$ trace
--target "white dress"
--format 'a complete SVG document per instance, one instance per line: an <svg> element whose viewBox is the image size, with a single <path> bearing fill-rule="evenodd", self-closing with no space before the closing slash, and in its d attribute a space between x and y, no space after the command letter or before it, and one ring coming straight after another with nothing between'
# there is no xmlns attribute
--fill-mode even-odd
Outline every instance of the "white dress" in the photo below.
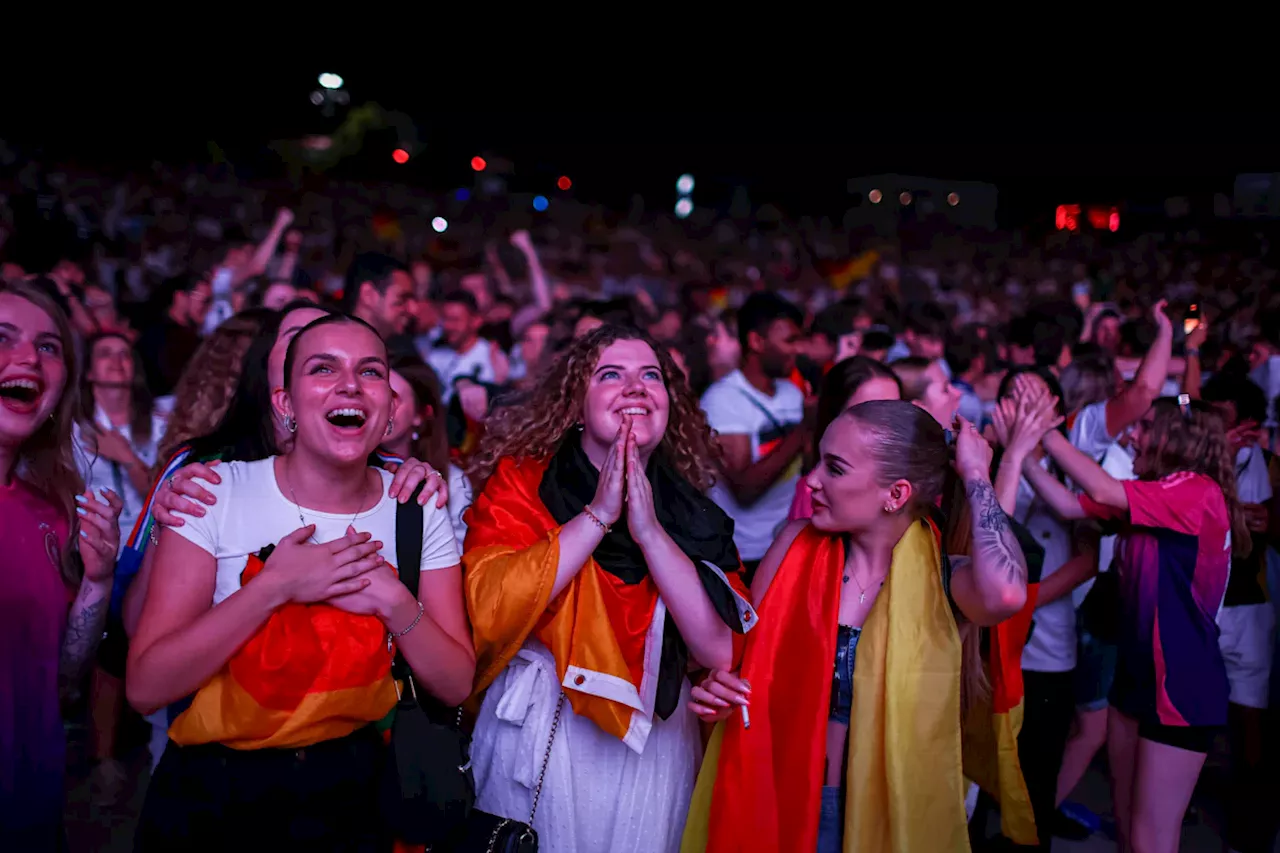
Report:
<svg viewBox="0 0 1280 853"><path fill-rule="evenodd" d="M678 851L703 749L697 717L687 708L690 687L686 678L676 710L668 720L655 719L641 753L636 752L586 718L576 716L566 698L533 825L538 834L539 849L545 853L653 853ZM477 807L483 811L528 822L534 789L544 759L561 687L552 653L538 641L530 638L488 690L476 725L471 753L477 788Z"/></svg>

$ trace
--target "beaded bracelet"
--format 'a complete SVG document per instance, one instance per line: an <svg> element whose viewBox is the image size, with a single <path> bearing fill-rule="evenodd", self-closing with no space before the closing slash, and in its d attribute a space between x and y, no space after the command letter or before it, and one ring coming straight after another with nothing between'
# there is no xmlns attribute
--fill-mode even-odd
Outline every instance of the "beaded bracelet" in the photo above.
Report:
<svg viewBox="0 0 1280 853"><path fill-rule="evenodd" d="M388 652L392 651L394 639L403 637L413 630L419 623L422 620L425 610L423 603L417 601L418 610L417 614L413 621L403 630L398 632L392 631L388 631L387 642Z"/></svg>
<svg viewBox="0 0 1280 853"><path fill-rule="evenodd" d="M585 505L584 510L585 514L606 534L611 533L611 526L605 523L595 514L590 505Z"/></svg>

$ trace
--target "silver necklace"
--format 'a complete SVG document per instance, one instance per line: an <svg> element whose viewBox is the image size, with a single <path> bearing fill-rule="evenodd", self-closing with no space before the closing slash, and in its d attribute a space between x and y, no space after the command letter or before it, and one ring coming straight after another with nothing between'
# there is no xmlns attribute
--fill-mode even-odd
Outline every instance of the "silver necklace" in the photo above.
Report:
<svg viewBox="0 0 1280 853"><path fill-rule="evenodd" d="M303 527L308 526L308 522L305 520L299 503L292 487L291 476L287 483L291 498L294 503L297 510L300 523ZM355 522L364 510L359 508L349 523L347 527L353 527ZM315 544L320 544L313 533L309 539ZM286 462L286 476L287 474L287 464ZM345 534L345 527L343 533Z"/></svg>
<svg viewBox="0 0 1280 853"><path fill-rule="evenodd" d="M867 592L861 583L857 578L853 576L851 572L846 572L843 576L843 582L847 584L851 579L856 583L859 590L859 604L865 604ZM885 580L881 579L880 586L883 586Z"/></svg>

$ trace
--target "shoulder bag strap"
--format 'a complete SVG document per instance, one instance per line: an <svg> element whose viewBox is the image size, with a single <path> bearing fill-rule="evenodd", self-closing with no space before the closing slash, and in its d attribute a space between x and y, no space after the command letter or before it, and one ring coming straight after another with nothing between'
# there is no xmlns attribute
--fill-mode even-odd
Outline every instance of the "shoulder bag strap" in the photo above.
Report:
<svg viewBox="0 0 1280 853"><path fill-rule="evenodd" d="M423 509L417 502L422 488L421 484L408 501L397 505L395 529L396 545L396 566L400 580L414 596L418 596L424 523ZM416 689L412 687L412 672L402 655L397 651L392 668L393 678L400 678L409 681L411 690L416 694Z"/></svg>
<svg viewBox="0 0 1280 853"><path fill-rule="evenodd" d="M565 702L565 694L561 691L548 738L548 742L542 765L533 792L531 812L528 823L532 828L540 799L545 778L548 768L555 737L559 727Z"/></svg>

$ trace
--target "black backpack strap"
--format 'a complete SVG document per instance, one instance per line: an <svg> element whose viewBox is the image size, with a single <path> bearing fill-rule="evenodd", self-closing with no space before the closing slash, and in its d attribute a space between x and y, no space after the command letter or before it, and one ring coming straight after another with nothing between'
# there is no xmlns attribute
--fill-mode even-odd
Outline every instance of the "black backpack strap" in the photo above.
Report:
<svg viewBox="0 0 1280 853"><path fill-rule="evenodd" d="M420 484L408 501L397 505L395 530L396 544L396 565L400 580L416 598L418 596L424 523L423 507L417 502L422 488ZM408 665L397 651L393 665L393 677L401 679L409 676Z"/></svg>

